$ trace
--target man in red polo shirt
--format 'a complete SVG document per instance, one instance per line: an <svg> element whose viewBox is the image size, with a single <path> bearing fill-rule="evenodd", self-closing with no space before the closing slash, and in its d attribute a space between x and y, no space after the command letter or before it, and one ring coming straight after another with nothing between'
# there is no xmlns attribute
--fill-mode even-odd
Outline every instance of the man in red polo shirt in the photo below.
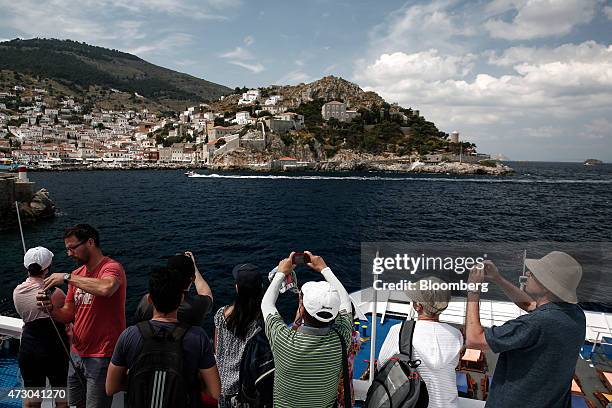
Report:
<svg viewBox="0 0 612 408"><path fill-rule="evenodd" d="M71 356L77 368L78 372L70 365L68 376L68 397L70 406L93 408L111 407L112 398L107 396L105 390L105 381L109 363L119 336L126 327L125 311L126 289L126 277L123 267L116 261L103 255L99 245L99 232L88 224L79 224L65 231L64 240L67 254L82 266L69 273L54 273L44 280L45 289L67 283L68 289L64 307L54 308L42 295L41 297L54 319L66 323L74 321L72 341Z"/></svg>

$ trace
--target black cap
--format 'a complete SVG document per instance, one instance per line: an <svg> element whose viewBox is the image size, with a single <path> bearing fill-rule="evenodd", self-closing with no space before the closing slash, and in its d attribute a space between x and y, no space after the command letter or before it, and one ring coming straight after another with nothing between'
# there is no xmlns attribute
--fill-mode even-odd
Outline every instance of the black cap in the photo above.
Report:
<svg viewBox="0 0 612 408"><path fill-rule="evenodd" d="M239 264L234 267L232 271L232 274L236 283L240 286L243 285L254 287L262 287L262 277L260 273L255 265L246 263L247 264Z"/></svg>

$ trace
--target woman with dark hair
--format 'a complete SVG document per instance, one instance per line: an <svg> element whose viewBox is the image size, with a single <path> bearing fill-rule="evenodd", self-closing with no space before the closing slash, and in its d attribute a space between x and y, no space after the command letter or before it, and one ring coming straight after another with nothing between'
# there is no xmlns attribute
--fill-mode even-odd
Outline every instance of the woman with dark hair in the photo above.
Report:
<svg viewBox="0 0 612 408"><path fill-rule="evenodd" d="M232 397L239 393L239 375L240 363L247 341L255 334L261 314L261 302L263 294L261 274L253 264L241 264L234 267L232 273L235 281L236 293L233 303L220 308L214 317L215 329L215 352L221 380L221 395L219 401L219 408L230 407Z"/></svg>
<svg viewBox="0 0 612 408"><path fill-rule="evenodd" d="M54 253L43 247L36 247L28 250L24 257L24 265L28 272L28 278L13 290L13 299L16 310L24 322L21 338L18 359L24 387L45 388L47 379L53 388L66 388L68 371L68 358L62 342L69 348L69 345L64 324L52 321L47 311L38 306L36 297L44 287L44 278L48 274ZM48 295L54 307L63 307L65 295L61 289L56 288ZM25 401L25 407L41 407L41 402L31 401ZM56 402L56 407L67 407L67 402Z"/></svg>

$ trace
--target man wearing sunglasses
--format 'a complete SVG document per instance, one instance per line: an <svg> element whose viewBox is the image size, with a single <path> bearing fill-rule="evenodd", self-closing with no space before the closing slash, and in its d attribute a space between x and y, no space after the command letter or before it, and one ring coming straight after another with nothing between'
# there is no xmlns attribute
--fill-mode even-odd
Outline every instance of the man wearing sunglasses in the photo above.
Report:
<svg viewBox="0 0 612 408"><path fill-rule="evenodd" d="M571 255L558 251L553 251L539 259L526 259L525 264L528 269L524 292L502 277L497 268L491 261L485 261L484 267L472 269L468 281L472 283L482 283L485 278L497 283L511 300L528 313L498 326L483 328L480 322L479 305L479 291L468 291L468 298L466 322L466 347L492 351L499 356L486 406L498 408L533 408L548 407L571 408L571 383L581 345L584 341L586 328L585 314L577 304L576 290L582 277L582 267Z"/></svg>
<svg viewBox="0 0 612 408"><path fill-rule="evenodd" d="M65 323L74 322L72 340L71 356L79 373L70 365L68 376L68 397L70 406L93 408L112 406L112 397L107 396L105 390L105 381L110 359L119 336L126 326L125 311L126 289L126 277L122 265L102 253L98 231L88 224L79 224L64 231L64 241L67 255L76 261L80 266L71 273L53 273L44 280L45 290L65 283L69 286L64 306L60 308L54 308L43 293L38 298L48 309L54 319Z"/></svg>

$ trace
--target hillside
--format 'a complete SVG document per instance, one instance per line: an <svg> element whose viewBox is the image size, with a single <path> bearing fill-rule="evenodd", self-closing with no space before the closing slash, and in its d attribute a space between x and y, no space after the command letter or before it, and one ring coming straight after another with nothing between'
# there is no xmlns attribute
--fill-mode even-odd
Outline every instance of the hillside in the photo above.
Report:
<svg viewBox="0 0 612 408"><path fill-rule="evenodd" d="M259 88L262 92L264 98L269 95L281 95L283 99L283 105L294 107L298 107L300 104L319 99L325 101L340 100L346 102L349 109L358 109L360 108L371 109L374 105L381 106L386 102L383 98L374 92L368 91L364 91L356 84L339 77L331 76L327 76L309 83L303 83L296 85L271 85L267 87ZM236 88L233 94L228 96L222 101L216 102L210 106L219 111L226 112L224 111L234 112L238 109L237 104L241 94L247 90L246 88L242 89Z"/></svg>
<svg viewBox="0 0 612 408"><path fill-rule="evenodd" d="M230 88L152 64L134 55L118 51L90 45L69 40L37 39L23 40L18 39L0 43L0 70L6 70L55 81L75 92L86 93L92 88L113 89L131 94L135 93L168 109L179 109L204 101L218 99L219 96L231 93Z"/></svg>
<svg viewBox="0 0 612 408"><path fill-rule="evenodd" d="M283 86L275 85L259 88L263 100L272 95L282 95L282 103L288 110L305 116L305 129L282 136L284 144L289 147L308 145L312 151L317 150L316 146L320 146L323 152L317 155L331 157L344 148L362 152L379 153L384 151L397 153L401 156L416 152L420 154L428 154L438 150L444 150L449 148L448 134L439 130L433 122L427 120L417 111L388 103L377 93L363 90L356 84L339 77L327 76L313 82L291 86ZM242 93L248 90L236 88L233 94L211 104L213 110L231 116L240 110L247 110L254 116L256 111L263 109L261 101L250 105L237 105ZM341 122L332 118L328 121L324 121L321 112L323 104L332 101L345 101L348 109L357 111L359 116L348 122ZM472 143L462 142L462 148L476 147Z"/></svg>

